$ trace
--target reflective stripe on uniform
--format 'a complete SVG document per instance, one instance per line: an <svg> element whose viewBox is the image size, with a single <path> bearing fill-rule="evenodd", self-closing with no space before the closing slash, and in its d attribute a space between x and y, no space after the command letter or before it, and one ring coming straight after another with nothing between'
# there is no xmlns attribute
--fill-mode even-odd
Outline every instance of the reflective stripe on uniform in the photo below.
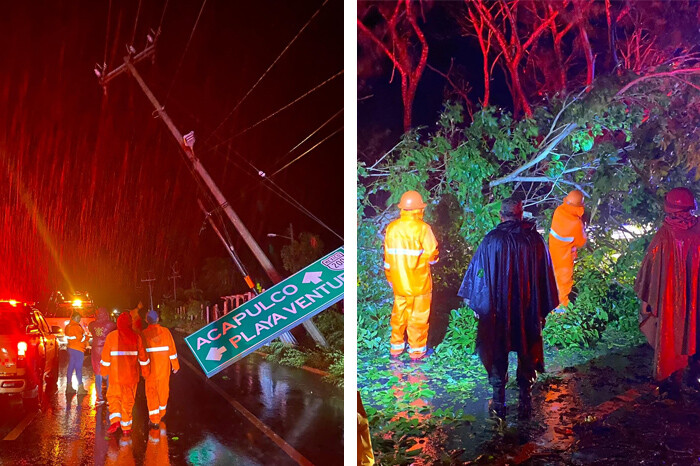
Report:
<svg viewBox="0 0 700 466"><path fill-rule="evenodd" d="M166 410L166 406L161 406L160 405L159 410Z"/></svg>
<svg viewBox="0 0 700 466"><path fill-rule="evenodd" d="M400 344L392 344L390 345L392 350L401 350L405 349L406 344L404 343Z"/></svg>
<svg viewBox="0 0 700 466"><path fill-rule="evenodd" d="M103 366L110 366L111 364L111 362L106 362L102 360L100 361Z"/></svg>
<svg viewBox="0 0 700 466"><path fill-rule="evenodd" d="M156 347L146 348L146 352L152 352L167 351L170 349L169 346L162 346L160 347Z"/></svg>
<svg viewBox="0 0 700 466"><path fill-rule="evenodd" d="M561 241L569 243L574 241L575 237L564 237L558 234L554 229L550 229L550 234L557 239Z"/></svg>
<svg viewBox="0 0 700 466"><path fill-rule="evenodd" d="M159 413L159 409L157 409L149 411L149 415L155 415Z"/></svg>
<svg viewBox="0 0 700 466"><path fill-rule="evenodd" d="M111 351L110 354L112 356L137 356L139 352L135 351Z"/></svg>
<svg viewBox="0 0 700 466"><path fill-rule="evenodd" d="M69 339L77 339L77 337L73 336L67 336L64 338Z"/></svg>
<svg viewBox="0 0 700 466"><path fill-rule="evenodd" d="M81 340L81 342L84 342L86 338L86 336L84 333Z"/></svg>
<svg viewBox="0 0 700 466"><path fill-rule="evenodd" d="M178 355L177 357L177 354L173 354L175 355L171 355L168 357L172 360L177 359Z"/></svg>
<svg viewBox="0 0 700 466"><path fill-rule="evenodd" d="M143 361L139 360L139 364L143 366L148 365L150 363L150 359L145 360L147 361Z"/></svg>
<svg viewBox="0 0 700 466"><path fill-rule="evenodd" d="M439 261L435 260L437 261L429 261L429 265L434 265Z"/></svg>
<svg viewBox="0 0 700 466"><path fill-rule="evenodd" d="M390 269L390 264L386 262L384 262L384 268L386 269Z"/></svg>
<svg viewBox="0 0 700 466"><path fill-rule="evenodd" d="M122 421L119 423L123 426L129 426L131 425L133 421L124 422Z"/></svg>
<svg viewBox="0 0 700 466"><path fill-rule="evenodd" d="M425 251L422 249L416 250L416 249L394 248L387 248L386 250L387 254L400 255L415 256L419 256Z"/></svg>
<svg viewBox="0 0 700 466"><path fill-rule="evenodd" d="M409 353L419 353L426 352L427 348L428 347L422 346L424 347L415 348L411 348L409 349Z"/></svg>
<svg viewBox="0 0 700 466"><path fill-rule="evenodd" d="M121 418L121 414L119 413L114 413L110 415L109 418L111 420L116 417L117 417Z"/></svg>

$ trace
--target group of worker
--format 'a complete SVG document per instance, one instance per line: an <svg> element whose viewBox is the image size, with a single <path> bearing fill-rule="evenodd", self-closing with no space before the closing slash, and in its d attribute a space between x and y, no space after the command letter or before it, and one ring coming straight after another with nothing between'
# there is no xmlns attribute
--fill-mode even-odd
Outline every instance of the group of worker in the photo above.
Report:
<svg viewBox="0 0 700 466"><path fill-rule="evenodd" d="M567 312L572 292L574 265L578 250L586 243L583 192L576 190L568 194L554 212L547 245L532 221L523 220L523 202L514 198L503 201L500 212L501 223L487 234L471 259L458 293L479 320L476 347L493 389L490 410L499 417L505 416L505 387L507 380L508 355L512 350L518 353L517 381L520 389L520 411L527 416L531 409L531 389L537 373L544 370L542 331L549 312ZM677 398L684 369L691 364L690 382L700 384L700 331L698 327L700 299L700 224L693 212L698 208L693 194L687 188L674 188L666 195L664 223L653 239L638 275L635 289L642 303L641 329L655 349L654 375L663 391ZM407 349L411 361L418 362L430 356L432 352L427 346L432 293L431 266L438 262L438 245L431 228L422 218L426 205L418 191L409 191L403 194L399 203L400 217L389 224L386 230L384 249L384 269L394 295L391 323L390 356L396 360Z"/></svg>
<svg viewBox="0 0 700 466"><path fill-rule="evenodd" d="M166 413L169 391L170 372L177 373L179 366L177 352L172 335L168 329L158 324L159 318L155 310L148 311L144 322L141 316L143 306L140 302L137 308L119 315L115 327L106 308L98 309L95 321L90 324L89 330L93 337L92 348L92 359L98 405L104 404L103 381L106 386L106 402L108 407L110 425L107 432L112 434L121 429L123 435L130 435L132 427L132 414L138 382L141 376L145 379L145 388L149 417L149 426L155 430ZM72 373L76 372L78 380L78 394L88 394L82 383L82 370L83 357L88 341L88 334L80 324L81 315L75 312L66 328L65 333L68 340L69 361L66 394L76 393L72 386Z"/></svg>

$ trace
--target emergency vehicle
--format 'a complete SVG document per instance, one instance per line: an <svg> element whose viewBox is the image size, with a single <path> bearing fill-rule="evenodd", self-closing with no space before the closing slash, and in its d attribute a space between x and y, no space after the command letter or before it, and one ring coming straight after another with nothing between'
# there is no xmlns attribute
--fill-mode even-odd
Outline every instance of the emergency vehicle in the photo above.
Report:
<svg viewBox="0 0 700 466"><path fill-rule="evenodd" d="M59 362L59 351L56 335L59 329L50 327L43 315L29 304L12 300L0 301L0 396L21 395L25 405L35 407L44 392L44 384L56 384L58 378Z"/></svg>
<svg viewBox="0 0 700 466"><path fill-rule="evenodd" d="M80 324L84 329L89 338L87 350L91 349L92 341L92 336L89 332L88 324L95 320L97 308L87 292L74 292L70 294L64 294L60 291L56 291L50 296L45 314L46 319L50 326L58 326L61 332L56 336L61 350L67 349L67 340L65 334L65 327L69 323L73 312L79 312L81 316Z"/></svg>

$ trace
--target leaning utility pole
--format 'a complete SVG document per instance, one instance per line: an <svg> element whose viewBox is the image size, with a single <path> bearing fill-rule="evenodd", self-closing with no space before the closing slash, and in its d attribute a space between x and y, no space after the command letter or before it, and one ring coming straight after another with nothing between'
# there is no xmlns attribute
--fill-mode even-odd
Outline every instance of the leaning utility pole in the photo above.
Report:
<svg viewBox="0 0 700 466"><path fill-rule="evenodd" d="M153 310L152 289L153 283L155 280L155 278L151 278L151 273L149 270L148 274L148 278L146 279L142 279L141 282L147 282L149 289L150 306L150 310Z"/></svg>
<svg viewBox="0 0 700 466"><path fill-rule="evenodd" d="M198 205L205 215L205 217L214 231L222 242L239 271L244 278L244 280L253 294L257 295L258 293L253 282L244 266L235 253L233 246L229 244L223 236L212 218L211 213L207 211L202 202L198 198ZM283 343L296 346L297 342L294 336L289 332L285 332L278 337Z"/></svg>
<svg viewBox="0 0 700 466"><path fill-rule="evenodd" d="M158 101L135 68L134 64L148 57L154 59L156 37L152 38L149 34L148 44L143 51L135 55L128 55L124 57L124 63L115 69L104 75L105 70L96 69L95 73L100 79L102 86L106 88L106 83L125 72L129 73L136 81L174 137L178 145L187 159L209 189L218 204L224 211L263 268L270 279L275 284L281 282L282 278L230 205L220 190L194 153L193 148L193 143L186 140L172 121L162 105ZM327 346L325 339L312 322L308 319L303 325L315 341L322 346ZM193 138L192 133L187 136Z"/></svg>

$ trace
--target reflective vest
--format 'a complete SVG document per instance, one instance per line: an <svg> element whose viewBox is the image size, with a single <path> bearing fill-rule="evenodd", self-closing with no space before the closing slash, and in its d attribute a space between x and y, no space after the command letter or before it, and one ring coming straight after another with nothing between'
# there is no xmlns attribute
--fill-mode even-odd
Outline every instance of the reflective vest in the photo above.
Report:
<svg viewBox="0 0 700 466"><path fill-rule="evenodd" d="M144 377L148 377L150 373L150 361L143 345L141 337L137 335L137 340L133 343L126 342L119 338L119 331L115 330L108 334L103 348L101 362L101 367L100 371L103 376L108 376L110 383L125 384L123 385L137 384L139 379L139 367Z"/></svg>
<svg viewBox="0 0 700 466"><path fill-rule="evenodd" d="M438 261L437 242L430 226L422 220L423 210L402 211L399 218L388 225L386 232L384 246L384 267L387 279L392 285L394 294L400 296L420 296L432 292L432 281L430 267Z"/></svg>
<svg viewBox="0 0 700 466"><path fill-rule="evenodd" d="M67 346L68 348L84 352L88 343L88 337L83 327L78 323L72 320L67 325L65 329L65 333L68 345Z"/></svg>
<svg viewBox="0 0 700 466"><path fill-rule="evenodd" d="M171 370L179 370L179 363L176 349L172 335L168 329L157 324L150 324L143 332L144 343L147 354L151 362L151 368L150 377L154 377L158 379L169 376Z"/></svg>

